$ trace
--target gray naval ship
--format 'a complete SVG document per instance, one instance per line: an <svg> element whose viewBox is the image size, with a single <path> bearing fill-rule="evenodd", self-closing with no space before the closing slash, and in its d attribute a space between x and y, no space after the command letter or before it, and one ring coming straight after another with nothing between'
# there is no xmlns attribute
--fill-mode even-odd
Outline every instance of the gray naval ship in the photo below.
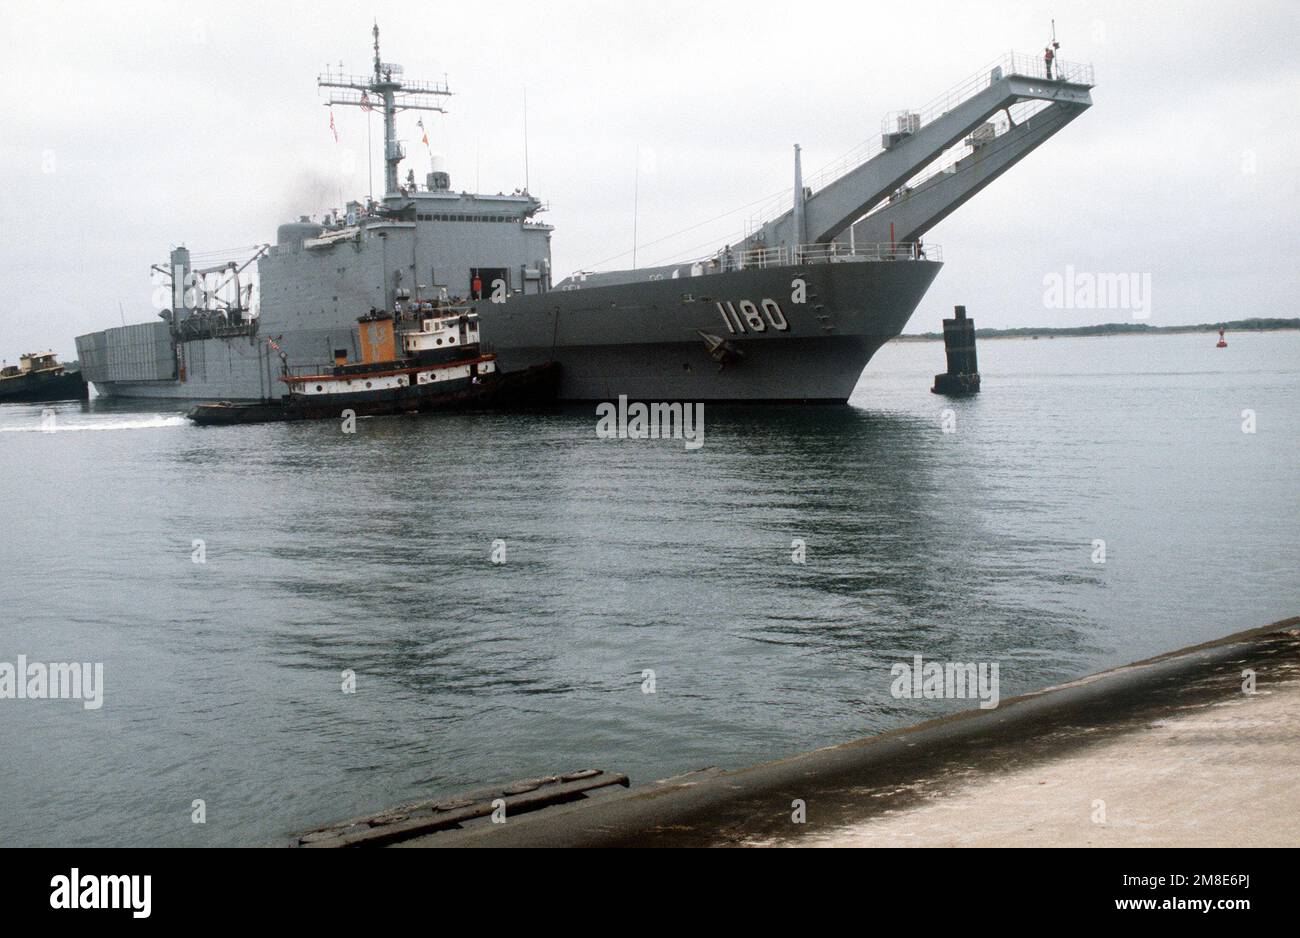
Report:
<svg viewBox="0 0 1300 938"><path fill-rule="evenodd" d="M923 108L886 114L881 135L816 177L804 179L797 145L791 193L749 224L745 235L709 256L671 266L579 273L553 283L551 261L552 226L539 218L546 206L525 188L505 196L453 191L449 174L435 162L423 185L399 172L405 154L395 131L399 111L443 111L447 85L405 79L400 66L382 62L375 25L373 70L362 76L327 71L317 78L331 105L381 110L384 122L385 195L280 226L275 241L246 258L205 266L183 246L154 270L163 278L160 321L112 328L76 338L82 369L99 394L115 397L237 401L279 398L287 371L359 361L359 319L374 309L397 312L432 301L478 312L483 342L505 373L552 360L562 364L561 400L608 401L622 395L645 401L846 402L875 351L901 332L942 266L938 248L920 241L927 231L1091 105L1092 67L1008 53ZM246 271L256 262L258 303Z"/></svg>

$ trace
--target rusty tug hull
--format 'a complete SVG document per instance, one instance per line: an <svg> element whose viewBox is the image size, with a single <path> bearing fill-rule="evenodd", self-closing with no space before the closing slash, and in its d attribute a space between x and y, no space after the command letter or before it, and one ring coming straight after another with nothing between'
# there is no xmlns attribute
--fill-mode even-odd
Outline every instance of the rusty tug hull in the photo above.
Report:
<svg viewBox="0 0 1300 938"><path fill-rule="evenodd" d="M561 373L558 363L549 362L508 374L497 373L474 382L470 377L432 384L407 386L397 390L374 393L359 393L350 400L343 396L327 401L308 401L287 395L278 402L238 403L225 402L197 405L187 416L199 425L227 425L331 419L342 419L349 412L357 416L373 416L477 410L529 410L546 406L555 400Z"/></svg>
<svg viewBox="0 0 1300 938"><path fill-rule="evenodd" d="M88 383L79 368L66 366L58 362L53 352L23 354L19 365L0 368L0 403L43 403L63 401L88 400Z"/></svg>
<svg viewBox="0 0 1300 938"><path fill-rule="evenodd" d="M498 370L496 355L482 352L477 314L457 306L419 302L404 310L399 303L393 313L373 310L357 320L362 362L350 363L345 349L340 351L332 368L311 367L302 374L293 373L282 350L282 380L288 391L279 401L202 404L189 411L189 418L199 424L238 424L434 412L439 410L538 407L556 399L561 371L555 362L543 362L505 374Z"/></svg>

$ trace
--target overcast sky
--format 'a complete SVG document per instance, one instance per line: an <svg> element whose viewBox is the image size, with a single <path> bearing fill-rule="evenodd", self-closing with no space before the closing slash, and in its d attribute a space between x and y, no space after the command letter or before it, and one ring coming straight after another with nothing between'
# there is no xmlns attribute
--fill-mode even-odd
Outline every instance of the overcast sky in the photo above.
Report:
<svg viewBox="0 0 1300 938"><path fill-rule="evenodd" d="M71 358L77 333L154 317L148 268L177 243L208 252L273 241L277 224L303 214L316 214L367 193L366 116L357 109L336 108L337 145L314 80L326 63L368 70L372 19L379 18L384 60L404 64L407 77L451 80L450 114L426 121L457 188L508 192L524 184L523 99L527 91L531 190L550 205L555 271L630 266L638 164L640 264L701 255L737 237L748 213L734 210L790 186L792 143L802 143L809 173L878 135L884 112L923 105L1008 50L1040 54L1055 16L1062 59L1095 64L1094 107L928 234L944 251L946 266L907 329L932 330L955 303L965 303L981 326L1070 325L1131 319L1126 311L1047 309L1044 276L1067 271L1151 274L1151 323L1170 324L1296 313L1300 80L1296 2L969 2L909 4L824 2L476 3L81 3L0 1L0 74L4 79L0 217L0 358L50 346ZM418 179L429 170L412 114L398 123ZM728 211L718 222L648 244ZM376 178L379 170L380 120L374 122Z"/></svg>

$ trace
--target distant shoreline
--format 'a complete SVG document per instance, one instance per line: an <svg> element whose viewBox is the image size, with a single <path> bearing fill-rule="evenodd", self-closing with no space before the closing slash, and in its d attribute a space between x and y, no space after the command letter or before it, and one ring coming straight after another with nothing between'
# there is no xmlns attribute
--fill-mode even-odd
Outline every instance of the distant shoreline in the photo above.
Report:
<svg viewBox="0 0 1300 938"><path fill-rule="evenodd" d="M982 339L1014 338L1097 337L1128 335L1142 335L1215 333L1222 327L1228 332L1267 332L1300 330L1300 319L1251 319L1194 325L1168 326L1153 326L1141 323L1114 323L1075 327L1020 327L1008 329L976 329L976 337ZM929 332L921 334L902 334L894 341L937 341L943 338L942 332Z"/></svg>

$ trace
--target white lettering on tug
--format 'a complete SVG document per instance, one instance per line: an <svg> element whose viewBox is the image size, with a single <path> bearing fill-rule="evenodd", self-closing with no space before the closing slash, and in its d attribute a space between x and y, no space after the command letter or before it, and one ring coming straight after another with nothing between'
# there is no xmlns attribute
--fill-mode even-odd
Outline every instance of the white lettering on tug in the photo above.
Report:
<svg viewBox="0 0 1300 938"><path fill-rule="evenodd" d="M758 305L749 300L741 300L738 304L730 301L718 301L716 305L729 333L735 335L749 332L762 333L770 327L777 331L788 331L789 324L778 302L769 298L764 298Z"/></svg>

